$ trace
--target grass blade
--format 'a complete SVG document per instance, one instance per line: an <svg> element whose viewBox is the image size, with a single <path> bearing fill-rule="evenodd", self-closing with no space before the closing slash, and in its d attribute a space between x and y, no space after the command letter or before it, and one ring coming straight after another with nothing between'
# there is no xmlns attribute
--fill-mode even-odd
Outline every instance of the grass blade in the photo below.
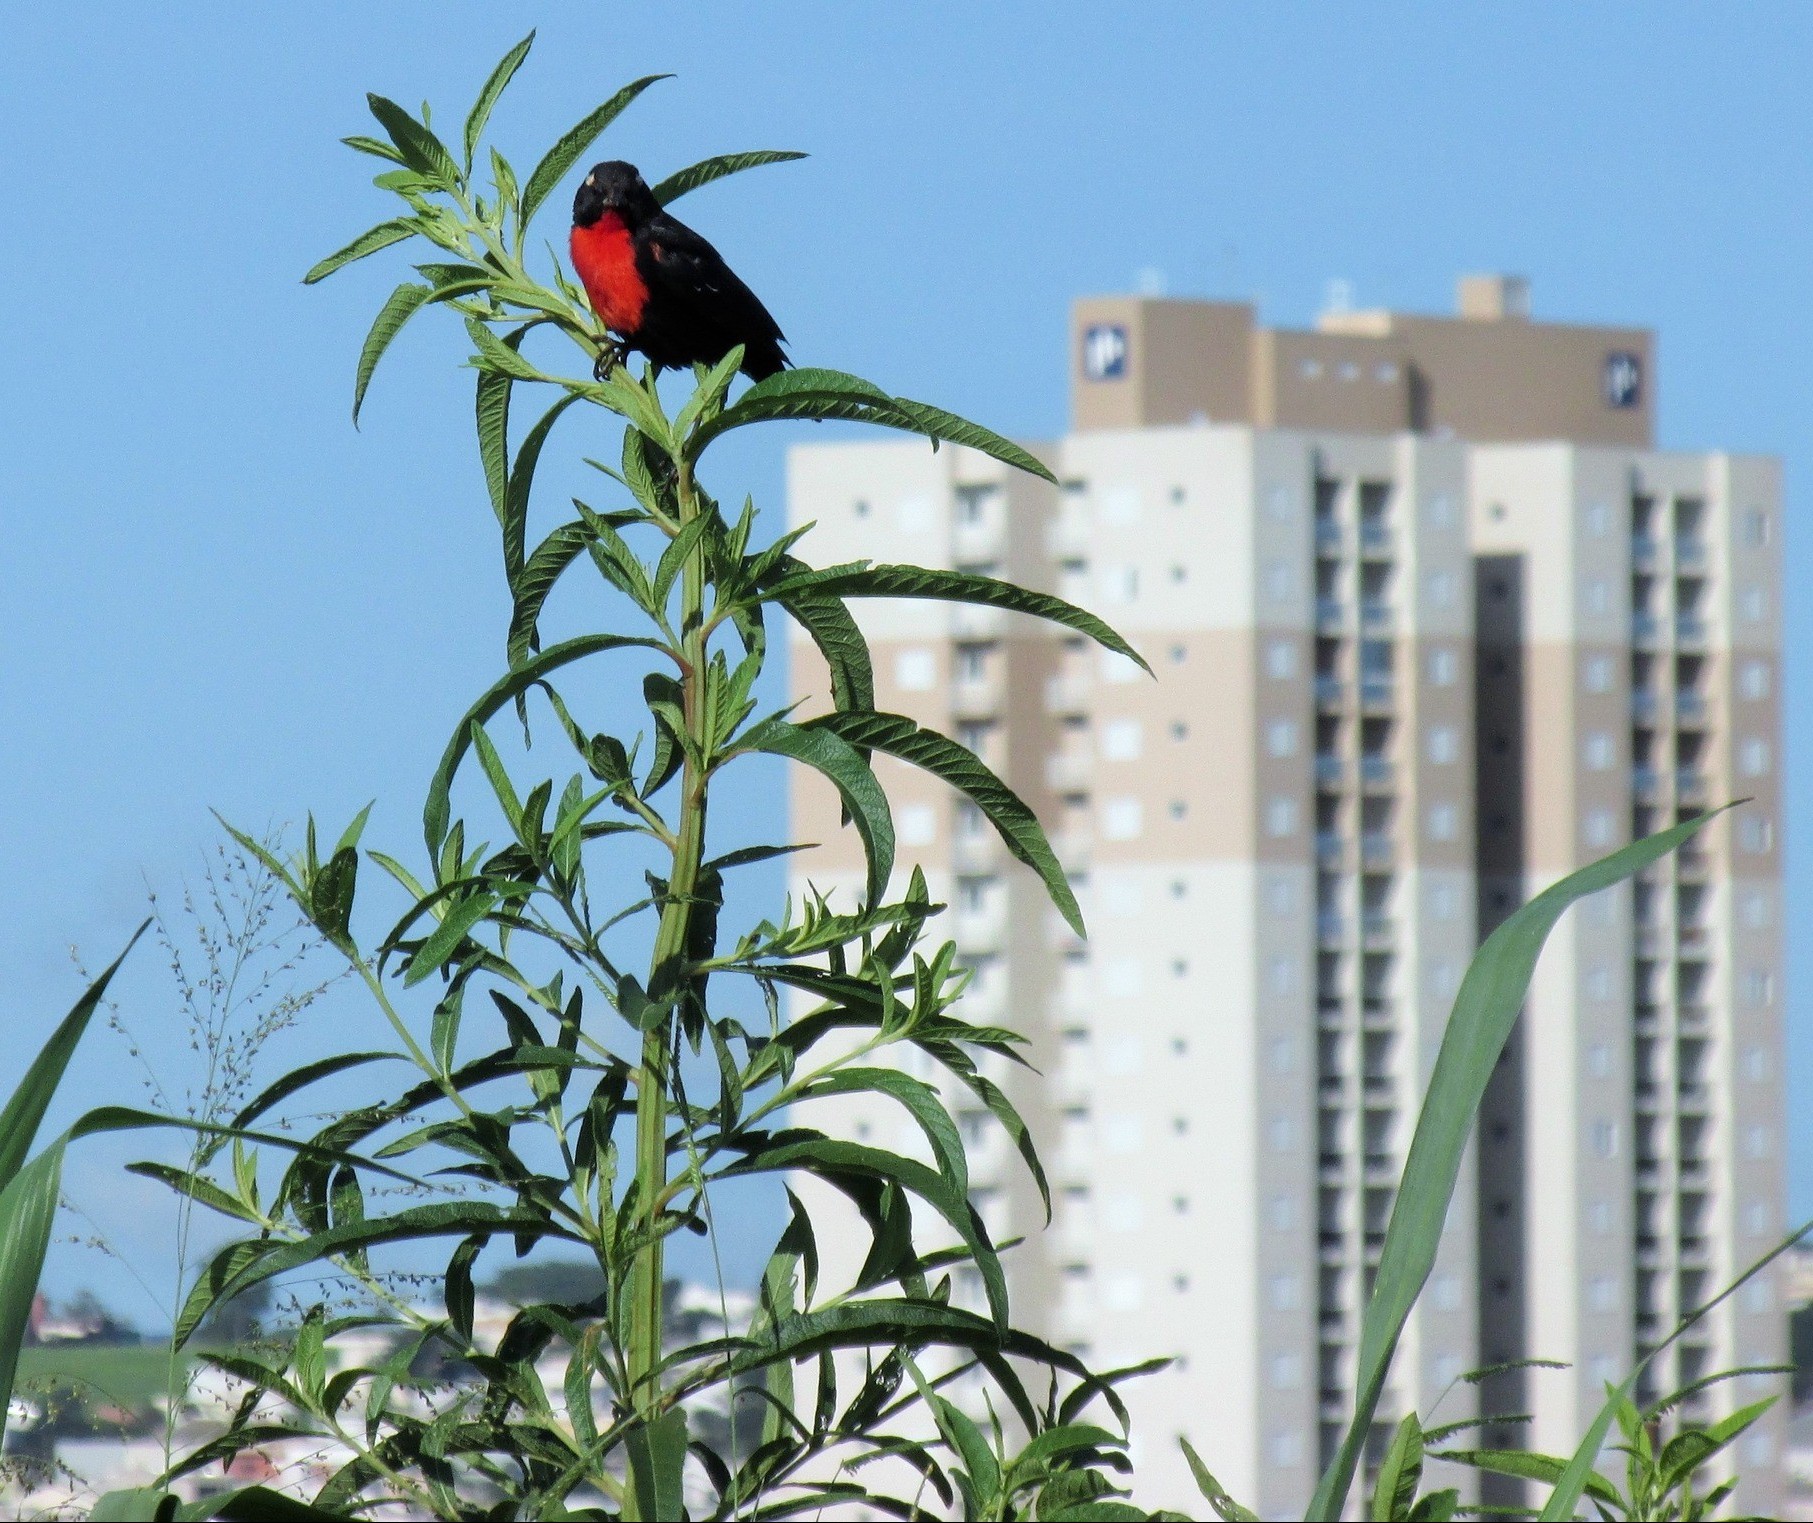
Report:
<svg viewBox="0 0 1813 1523"><path fill-rule="evenodd" d="M1622 881L1678 847L1715 816L1708 814L1643 839L1560 880L1519 909L1496 929L1474 957L1456 997L1416 1127L1388 1227L1374 1289L1363 1319L1354 1417L1309 1506L1309 1518L1341 1516L1400 1335L1432 1269L1464 1153L1486 1087L1523 1004L1542 944L1562 913L1578 899Z"/></svg>

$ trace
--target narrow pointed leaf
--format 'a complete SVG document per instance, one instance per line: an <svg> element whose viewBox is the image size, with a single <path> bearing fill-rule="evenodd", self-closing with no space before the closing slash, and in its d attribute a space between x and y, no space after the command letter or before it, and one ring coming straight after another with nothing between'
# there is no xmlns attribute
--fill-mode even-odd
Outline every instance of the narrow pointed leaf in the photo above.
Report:
<svg viewBox="0 0 1813 1523"><path fill-rule="evenodd" d="M833 782L863 842L867 861L867 903L880 905L893 867L895 840L891 811L885 794L865 760L850 744L829 730L804 728L778 719L758 726L739 739L738 749L786 756L812 767Z"/></svg>
<svg viewBox="0 0 1813 1523"><path fill-rule="evenodd" d="M478 372L475 402L475 420L481 458L493 511L501 526L506 519L509 471L508 424L513 378L499 371L482 369Z"/></svg>
<svg viewBox="0 0 1813 1523"><path fill-rule="evenodd" d="M1086 934L1081 914L1065 873L1033 811L971 751L937 732L920 726L905 716L873 712L836 713L806 722L806 728L832 731L858 749L883 751L942 779L971 799L993 825L1011 854L1039 874L1054 904L1078 935Z"/></svg>
<svg viewBox="0 0 1813 1523"><path fill-rule="evenodd" d="M526 226L561 179L579 160L608 126L650 85L671 75L657 74L638 79L620 90L561 137L536 166L524 188L521 221Z"/></svg>
<svg viewBox="0 0 1813 1523"><path fill-rule="evenodd" d="M61 1172L65 1144L61 1139L23 1167L16 1170L0 1193L0 1426L9 1413L19 1354L30 1320L59 1199Z"/></svg>
<svg viewBox="0 0 1813 1523"><path fill-rule="evenodd" d="M418 229L413 221L398 219L381 223L355 238L349 244L315 264L303 277L304 284L314 284L346 265L416 235Z"/></svg>
<svg viewBox="0 0 1813 1523"><path fill-rule="evenodd" d="M623 648L661 649L656 642L644 638L599 634L579 637L556 644L503 677L473 704L456 728L432 780L424 812L425 837L430 857L438 857L450 824L450 791L454 774L469 747L472 725L485 723L507 703L565 665L589 655Z"/></svg>
<svg viewBox="0 0 1813 1523"><path fill-rule="evenodd" d="M384 97L368 93L368 106L398 150L406 164L450 189L462 183L463 177L459 166L432 130L394 102Z"/></svg>
<svg viewBox="0 0 1813 1523"><path fill-rule="evenodd" d="M550 431L563 413L580 398L569 392L555 402L529 430L518 450L514 466L509 475L505 500L505 512L502 526L506 575L513 582L523 568L525 534L533 483L540 456Z"/></svg>
<svg viewBox="0 0 1813 1523"><path fill-rule="evenodd" d="M56 1028L26 1072L0 1115L0 1186L10 1182L23 1167L41 1123L79 1041L122 962L151 922L142 923L117 958L99 975Z"/></svg>
<svg viewBox="0 0 1813 1523"><path fill-rule="evenodd" d="M356 369L352 416L356 427L368 386L376 367L389 345L411 317L436 294L434 287L406 281L396 288L382 306L363 344Z"/></svg>
<svg viewBox="0 0 1813 1523"><path fill-rule="evenodd" d="M507 657L513 667L527 659L538 644L537 623L548 596L561 575L595 538L595 531L585 521L573 521L555 530L537 547L513 581L514 606L507 642Z"/></svg>
<svg viewBox="0 0 1813 1523"><path fill-rule="evenodd" d="M806 158L807 154L798 151L764 150L717 156L698 162L667 177L652 188L655 199L664 206L686 194L724 177L756 167Z"/></svg>
<svg viewBox="0 0 1813 1523"><path fill-rule="evenodd" d="M1391 1214L1374 1287L1362 1321L1354 1417L1310 1504L1310 1517L1341 1515L1402 1330L1432 1269L1469 1136L1485 1090L1525 1000L1534 967L1549 932L1564 911L1578 899L1624 880L1672 851L1715 817L1711 813L1643 839L1561 879L1503 921L1474 956L1457 994L1418 1119Z"/></svg>
<svg viewBox="0 0 1813 1523"><path fill-rule="evenodd" d="M766 595L779 602L803 592L840 598L918 598L1000 608L1052 622L1084 634L1103 646L1150 670L1143 657L1100 618L1060 598L1023 589L1010 582L972 573L928 569L905 565L861 563L793 574L771 585Z"/></svg>
<svg viewBox="0 0 1813 1523"><path fill-rule="evenodd" d="M466 120L464 131L465 164L470 171L478 144L496 104L529 53L537 34L532 31L504 55L484 84Z"/></svg>

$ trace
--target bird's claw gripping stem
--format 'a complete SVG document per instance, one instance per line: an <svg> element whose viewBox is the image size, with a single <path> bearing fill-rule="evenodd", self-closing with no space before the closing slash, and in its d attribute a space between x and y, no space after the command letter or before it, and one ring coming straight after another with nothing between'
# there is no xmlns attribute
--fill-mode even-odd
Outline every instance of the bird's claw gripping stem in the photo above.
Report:
<svg viewBox="0 0 1813 1523"><path fill-rule="evenodd" d="M607 340L600 349L595 359L594 370L595 379L601 383L607 380L614 371L625 362L627 352L623 344L614 340Z"/></svg>

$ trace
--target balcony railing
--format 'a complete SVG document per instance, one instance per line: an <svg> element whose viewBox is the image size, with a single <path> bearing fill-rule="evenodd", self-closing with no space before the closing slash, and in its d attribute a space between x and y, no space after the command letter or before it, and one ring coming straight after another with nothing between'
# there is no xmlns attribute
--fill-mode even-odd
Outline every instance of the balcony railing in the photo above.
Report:
<svg viewBox="0 0 1813 1523"><path fill-rule="evenodd" d="M1640 725L1653 725L1658 719L1661 709L1660 695L1654 689L1634 688L1631 693L1631 708L1633 721Z"/></svg>
<svg viewBox="0 0 1813 1523"><path fill-rule="evenodd" d="M1393 783L1394 770L1392 762L1386 757L1367 755L1360 759L1359 768L1362 787L1369 792L1387 791Z"/></svg>
<svg viewBox="0 0 1813 1523"><path fill-rule="evenodd" d="M1315 775L1318 786L1330 790L1338 788L1342 783L1345 773L1345 763L1343 758L1337 755L1325 753L1318 753L1315 759Z"/></svg>
<svg viewBox="0 0 1813 1523"><path fill-rule="evenodd" d="M1316 627L1320 633L1341 633L1344 628L1344 608L1338 599L1319 597L1316 601Z"/></svg>
<svg viewBox="0 0 1813 1523"><path fill-rule="evenodd" d="M1393 682L1390 676L1367 675L1362 677L1360 685L1360 695L1362 710L1368 712L1391 709L1393 699Z"/></svg>
<svg viewBox="0 0 1813 1523"><path fill-rule="evenodd" d="M1344 699L1344 685L1339 677L1331 675L1318 675L1315 680L1315 698L1318 709L1325 711L1337 710L1342 706Z"/></svg>
<svg viewBox="0 0 1813 1523"><path fill-rule="evenodd" d="M1652 802L1659 798L1661 789L1661 775L1657 768L1647 765L1640 765L1632 767L1631 780L1633 795L1645 802Z"/></svg>
<svg viewBox="0 0 1813 1523"><path fill-rule="evenodd" d="M1390 867L1395 857L1394 845L1391 835L1384 831L1371 831L1362 833L1360 851L1362 865L1368 868Z"/></svg>
<svg viewBox="0 0 1813 1523"><path fill-rule="evenodd" d="M1677 645L1681 647L1693 648L1704 647L1708 637L1706 621L1697 614L1687 613L1678 613L1675 619L1675 637Z"/></svg>
<svg viewBox="0 0 1813 1523"><path fill-rule="evenodd" d="M1676 793L1679 801L1685 803L1702 803L1707 796L1709 784L1705 773L1696 767L1683 766L1676 769L1675 780Z"/></svg>
<svg viewBox="0 0 1813 1523"><path fill-rule="evenodd" d="M1389 634L1394 626L1394 617L1392 608L1387 604L1374 600L1363 600L1360 605L1360 621L1362 632L1369 634Z"/></svg>
<svg viewBox="0 0 1813 1523"><path fill-rule="evenodd" d="M1394 925L1390 916L1380 911L1367 911L1362 913L1361 926L1363 943L1367 950L1385 950L1390 948L1394 939Z"/></svg>
<svg viewBox="0 0 1813 1523"><path fill-rule="evenodd" d="M1394 537L1391 527L1387 524L1375 521L1363 521L1360 526L1360 543L1362 554L1370 558L1380 558L1390 555L1394 545Z"/></svg>
<svg viewBox="0 0 1813 1523"><path fill-rule="evenodd" d="M1342 917L1338 913L1324 912L1317 916L1318 943L1325 948L1338 947L1342 942L1345 932L1345 925Z"/></svg>
<svg viewBox="0 0 1813 1523"><path fill-rule="evenodd" d="M1674 540L1674 561L1677 572L1690 572L1704 570L1708 561L1707 546L1703 540L1693 536L1677 535Z"/></svg>
<svg viewBox="0 0 1813 1523"><path fill-rule="evenodd" d="M1659 542L1654 535L1642 532L1633 532L1630 541L1632 566L1641 570L1654 569L1660 550Z"/></svg>
<svg viewBox="0 0 1813 1523"><path fill-rule="evenodd" d="M1645 612L1633 612L1631 619L1631 636L1633 644L1640 648L1648 649L1653 648L1660 643L1662 636L1662 623L1655 615Z"/></svg>
<svg viewBox="0 0 1813 1523"><path fill-rule="evenodd" d="M1325 867L1338 867L1343 862L1345 855L1345 844L1340 832L1327 830L1318 832L1316 838L1316 853L1319 864Z"/></svg>
<svg viewBox="0 0 1813 1523"><path fill-rule="evenodd" d="M1675 716L1677 724L1684 727L1697 727L1705 723L1708 713L1707 699L1701 694L1690 690L1679 690L1675 697Z"/></svg>
<svg viewBox="0 0 1813 1523"><path fill-rule="evenodd" d="M1343 544L1342 526L1335 520L1326 518L1318 518L1315 523L1315 540L1318 551L1331 555L1339 554Z"/></svg>

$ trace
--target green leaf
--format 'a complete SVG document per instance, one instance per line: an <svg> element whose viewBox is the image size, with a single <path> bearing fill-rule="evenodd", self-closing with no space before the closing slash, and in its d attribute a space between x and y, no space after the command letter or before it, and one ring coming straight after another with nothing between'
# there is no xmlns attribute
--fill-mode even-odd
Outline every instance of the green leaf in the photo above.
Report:
<svg viewBox="0 0 1813 1523"><path fill-rule="evenodd" d="M88 1516L92 1523L141 1523L145 1520L167 1519L175 1516L176 1495L155 1487L110 1490L99 1498Z"/></svg>
<svg viewBox="0 0 1813 1523"><path fill-rule="evenodd" d="M316 283L346 265L416 235L419 230L413 220L395 219L379 224L360 235L343 248L318 262L302 277L305 284Z"/></svg>
<svg viewBox="0 0 1813 1523"><path fill-rule="evenodd" d="M872 1068L851 1068L833 1071L799 1092L798 1101L839 1094L882 1093L894 1099L908 1111L925 1135L940 1172L956 1195L969 1195L967 1159L959 1131L935 1088L896 1069Z"/></svg>
<svg viewBox="0 0 1813 1523"><path fill-rule="evenodd" d="M872 711L835 713L806 722L805 728L831 731L859 750L877 750L896 757L947 782L972 800L994 827L1012 855L1039 874L1052 901L1079 936L1086 934L1082 917L1066 875L1033 811L971 751L933 730L923 728L904 716Z"/></svg>
<svg viewBox="0 0 1813 1523"><path fill-rule="evenodd" d="M1671 852L1715 816L1707 814L1641 840L1558 881L1502 922L1476 954L1457 994L1418 1119L1393 1207L1374 1287L1362 1321L1354 1417L1309 1506L1310 1517L1341 1515L1401 1332L1433 1266L1449 1206L1478 1107L1523 1004L1543 942L1562 913L1578 899L1618 883Z"/></svg>
<svg viewBox="0 0 1813 1523"><path fill-rule="evenodd" d="M1149 672L1149 665L1118 633L1094 615L1055 596L1033 592L1006 581L971 573L928 569L905 565L857 563L790 575L766 589L766 596L781 603L800 593L848 599L877 597L930 599L999 608L1028 615L1083 633L1104 647L1130 659Z"/></svg>
<svg viewBox="0 0 1813 1523"><path fill-rule="evenodd" d="M488 489L494 512L501 526L506 520L509 472L508 437L508 420L513 378L498 371L482 369L478 372L475 405L477 436Z"/></svg>
<svg viewBox="0 0 1813 1523"><path fill-rule="evenodd" d="M1540 1517L1548 1523L1572 1519L1582 1491L1592 1489L1593 1465L1605 1443L1611 1425L1620 1410L1631 1407L1631 1396L1646 1366L1761 1271L1813 1231L1813 1221L1808 1221L1750 1266L1717 1295L1681 1319L1672 1332L1641 1359L1618 1388L1607 1387L1608 1397L1557 1481ZM1709 813L1689 823L1694 826L1702 825L1715 816ZM1688 826L1677 826L1676 831L1688 830Z"/></svg>
<svg viewBox="0 0 1813 1523"><path fill-rule="evenodd" d="M452 780L470 744L472 725L483 725L509 701L545 679L552 672L586 656L607 651L627 648L662 649L656 641L635 637L595 634L560 642L504 676L471 706L456 728L432 780L424 812L424 831L430 858L437 857L450 825L450 793Z"/></svg>
<svg viewBox="0 0 1813 1523"><path fill-rule="evenodd" d="M496 372L513 379L535 382L553 381L523 357L511 341L498 338L486 324L474 317L468 317L466 327L479 353L476 357L477 369Z"/></svg>
<svg viewBox="0 0 1813 1523"><path fill-rule="evenodd" d="M478 144L495 106L530 51L537 33L532 31L504 55L484 84L466 120L464 131L465 166L470 170Z"/></svg>
<svg viewBox="0 0 1813 1523"><path fill-rule="evenodd" d="M0 1116L0 1186L9 1183L19 1173L75 1049L118 968L149 925L149 919L138 927L122 952L89 987L55 1029L25 1073Z"/></svg>
<svg viewBox="0 0 1813 1523"><path fill-rule="evenodd" d="M801 727L782 720L770 720L748 731L737 743L738 751L757 751L789 757L812 767L833 782L862 840L867 860L867 903L880 905L893 869L895 842L892 818L887 798L870 767L850 744L826 729Z"/></svg>
<svg viewBox="0 0 1813 1523"><path fill-rule="evenodd" d="M776 595L776 600L808 634L828 664L833 700L839 710L872 710L874 705L874 686L871 656L867 642L854 618L839 598L804 592Z"/></svg>
<svg viewBox="0 0 1813 1523"><path fill-rule="evenodd" d="M1399 1423L1378 1473L1370 1515L1378 1523L1406 1523L1415 1504L1421 1476L1424 1450L1420 1425L1415 1413L1408 1413Z"/></svg>
<svg viewBox="0 0 1813 1523"><path fill-rule="evenodd" d="M456 904L411 959L404 976L405 987L412 986L439 969L453 954L461 942L498 905L496 895L481 893Z"/></svg>
<svg viewBox="0 0 1813 1523"><path fill-rule="evenodd" d="M683 1408L675 1406L652 1421L631 1428L625 1440L631 1475L630 1501L635 1505L624 1512L625 1519L654 1520L679 1519L683 1514L682 1479L687 1450L687 1415Z"/></svg>
<svg viewBox="0 0 1813 1523"><path fill-rule="evenodd" d="M356 368L353 408L353 421L357 427L364 397L375 368L389 345L409 319L436 294L433 287L406 281L396 288L380 309L363 344Z"/></svg>
<svg viewBox="0 0 1813 1523"><path fill-rule="evenodd" d="M19 1354L29 1324L59 1199L65 1143L60 1139L28 1164L14 1172L0 1194L0 1426L8 1415Z"/></svg>
<svg viewBox="0 0 1813 1523"><path fill-rule="evenodd" d="M369 107L407 164L450 190L462 184L464 177L459 166L432 130L395 103L382 96L367 93Z"/></svg>
<svg viewBox="0 0 1813 1523"><path fill-rule="evenodd" d="M641 78L621 89L562 136L535 167L523 192L521 222L526 227L557 184L611 123L650 85L672 75L656 74Z"/></svg>
<svg viewBox="0 0 1813 1523"><path fill-rule="evenodd" d="M867 380L845 373L811 366L782 371L751 386L733 405L695 430L690 447L695 457L717 436L734 428L758 422L788 419L842 419L866 422L926 436L935 443L948 442L968 447L1033 475L1056 482L1049 468L1021 447L989 429L932 405L891 396Z"/></svg>
<svg viewBox="0 0 1813 1523"><path fill-rule="evenodd" d="M509 474L502 527L506 576L513 585L523 568L525 535L533 481L543 447L555 422L580 397L568 392L554 403L530 429L518 449L514 467Z"/></svg>
<svg viewBox="0 0 1813 1523"><path fill-rule="evenodd" d="M764 150L717 156L698 162L667 177L653 187L653 196L664 207L684 195L724 177L756 167L805 158L807 154L796 151Z"/></svg>
<svg viewBox="0 0 1813 1523"><path fill-rule="evenodd" d="M514 603L507 643L507 657L512 666L518 665L531 655L537 644L537 624L546 600L561 575L595 538L595 531L582 519L566 524L555 530L536 548L512 583Z"/></svg>
<svg viewBox="0 0 1813 1523"><path fill-rule="evenodd" d="M1179 1441L1199 1491L1218 1517L1225 1523L1259 1523L1258 1515L1234 1500L1209 1470L1188 1440L1180 1436Z"/></svg>

